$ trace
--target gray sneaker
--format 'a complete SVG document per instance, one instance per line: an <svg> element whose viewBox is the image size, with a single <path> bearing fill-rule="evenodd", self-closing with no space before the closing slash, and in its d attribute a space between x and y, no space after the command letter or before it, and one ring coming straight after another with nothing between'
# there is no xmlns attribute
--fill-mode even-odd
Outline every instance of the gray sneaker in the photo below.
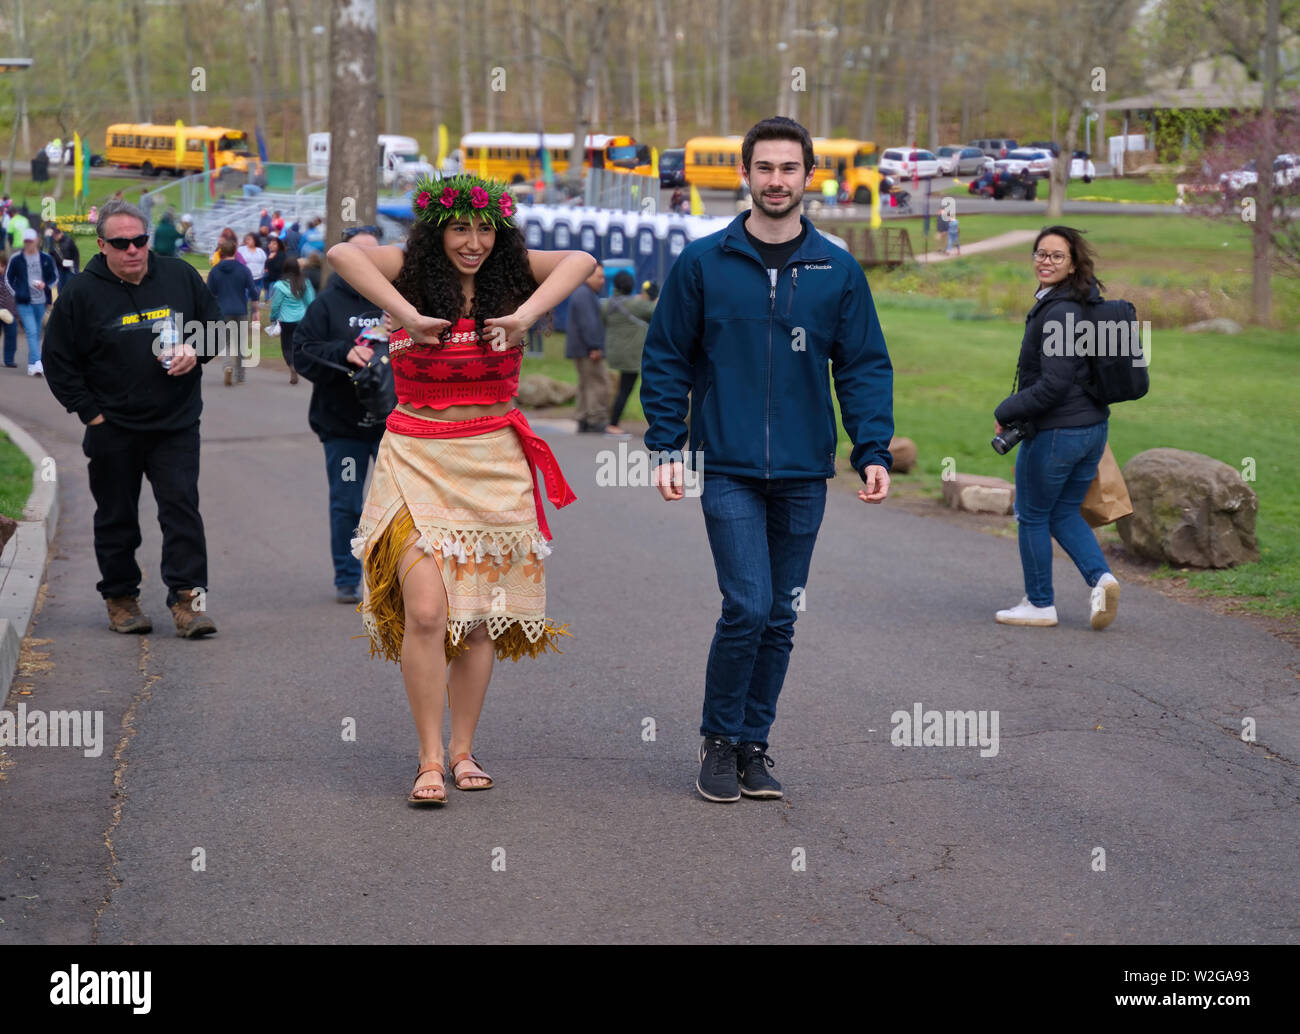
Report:
<svg viewBox="0 0 1300 1034"><path fill-rule="evenodd" d="M709 736L703 740L699 753L701 766L697 782L697 790L705 799L716 802L734 802L741 798L736 758L736 746L722 736Z"/></svg>
<svg viewBox="0 0 1300 1034"><path fill-rule="evenodd" d="M765 748L762 744L750 741L737 744L736 751L740 793L748 797L760 799L774 799L783 797L782 785L768 774L767 768L774 767L775 762L768 755Z"/></svg>

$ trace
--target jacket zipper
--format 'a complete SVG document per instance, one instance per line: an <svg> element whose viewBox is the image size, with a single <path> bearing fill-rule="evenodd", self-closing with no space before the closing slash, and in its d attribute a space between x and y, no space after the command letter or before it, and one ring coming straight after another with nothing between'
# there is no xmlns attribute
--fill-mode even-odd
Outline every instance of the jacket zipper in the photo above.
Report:
<svg viewBox="0 0 1300 1034"><path fill-rule="evenodd" d="M772 344L774 325L776 285L781 271L777 270L770 283L769 328L767 363L767 388L765 410L765 478L770 480L770 422L772 366Z"/></svg>

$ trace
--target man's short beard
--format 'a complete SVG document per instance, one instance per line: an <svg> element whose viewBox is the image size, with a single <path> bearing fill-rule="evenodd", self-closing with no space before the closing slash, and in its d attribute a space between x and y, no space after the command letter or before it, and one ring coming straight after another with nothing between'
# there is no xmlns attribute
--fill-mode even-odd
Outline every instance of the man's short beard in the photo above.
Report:
<svg viewBox="0 0 1300 1034"><path fill-rule="evenodd" d="M792 191L789 196L789 204L782 209L774 211L763 201L761 195L751 187L751 198L753 205L770 218L777 219L782 217L801 205L803 194L801 190L797 195Z"/></svg>

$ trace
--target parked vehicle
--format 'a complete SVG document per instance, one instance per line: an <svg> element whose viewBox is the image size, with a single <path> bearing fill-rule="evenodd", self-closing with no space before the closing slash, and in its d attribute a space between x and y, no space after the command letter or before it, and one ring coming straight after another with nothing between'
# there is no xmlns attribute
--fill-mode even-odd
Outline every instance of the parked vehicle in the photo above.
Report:
<svg viewBox="0 0 1300 1034"><path fill-rule="evenodd" d="M982 153L996 160L1006 157L1010 151L1014 150L1019 146L1016 140L1009 138L989 138L987 139L979 139L971 142L970 146L980 149Z"/></svg>
<svg viewBox="0 0 1300 1034"><path fill-rule="evenodd" d="M939 162L936 156L928 151L903 147L896 147L885 150L880 157L879 170L881 174L901 179L914 178L933 178L939 176Z"/></svg>
<svg viewBox="0 0 1300 1034"><path fill-rule="evenodd" d="M425 156L419 153L417 141L412 137L387 134L381 134L376 137L377 150L376 154L382 185L387 186L396 186L400 189L410 188L422 175L435 180L440 179L440 173L429 164ZM315 177L328 176L330 160L330 132L311 133L308 138L308 175Z"/></svg>
<svg viewBox="0 0 1300 1034"><path fill-rule="evenodd" d="M677 187L686 185L685 170L685 148L672 148L662 151L659 157L659 174L661 187Z"/></svg>
<svg viewBox="0 0 1300 1034"><path fill-rule="evenodd" d="M1224 173L1220 177L1220 188L1227 196L1246 195L1253 195L1256 191L1258 184L1257 161L1252 159L1244 163L1242 168ZM1300 189L1300 154L1283 154L1276 157L1273 164L1274 172L1274 189L1285 192Z"/></svg>
<svg viewBox="0 0 1300 1034"><path fill-rule="evenodd" d="M1059 157L1061 150L1059 144L1054 141L1035 141L1026 145L1027 147L1047 151L1051 154L1053 158Z"/></svg>
<svg viewBox="0 0 1300 1034"><path fill-rule="evenodd" d="M1081 178L1084 183L1089 183L1097 176L1094 164L1086 151L1076 150L1073 154L1070 167L1070 179Z"/></svg>
<svg viewBox="0 0 1300 1034"><path fill-rule="evenodd" d="M1027 168L1032 176L1045 177L1050 175L1053 162L1052 156L1046 151L1024 148L1010 151L1005 158L995 161L995 170L1004 171L1013 177Z"/></svg>
<svg viewBox="0 0 1300 1034"><path fill-rule="evenodd" d="M979 149L972 146L946 145L935 152L940 164L941 175L962 175L978 173L984 166L987 157Z"/></svg>
<svg viewBox="0 0 1300 1034"><path fill-rule="evenodd" d="M75 143L70 140L65 142L52 141L43 149L52 166L61 163L69 166L74 164ZM90 166L97 167L104 165L104 158L102 154L90 152ZM88 149L83 140L83 148Z"/></svg>

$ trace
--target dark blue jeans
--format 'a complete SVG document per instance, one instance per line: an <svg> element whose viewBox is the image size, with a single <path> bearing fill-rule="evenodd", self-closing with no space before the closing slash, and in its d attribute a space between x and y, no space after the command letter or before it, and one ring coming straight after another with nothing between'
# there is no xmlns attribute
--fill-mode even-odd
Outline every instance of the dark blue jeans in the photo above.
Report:
<svg viewBox="0 0 1300 1034"><path fill-rule="evenodd" d="M1107 438L1108 423L1104 421L1091 426L1040 430L1034 438L1021 442L1015 464L1016 514L1019 525L1019 543L1027 599L1037 607L1053 606L1052 567L1052 538L1059 542L1091 587L1110 571L1092 530L1080 513L1080 506L1097 471Z"/></svg>
<svg viewBox="0 0 1300 1034"><path fill-rule="evenodd" d="M16 315L14 321L8 324L4 324L3 335L3 362L8 366L16 365L17 336L19 327L19 322Z"/></svg>
<svg viewBox="0 0 1300 1034"><path fill-rule="evenodd" d="M360 561L352 555L351 541L359 522L364 501L364 487L370 463L377 455L379 439L372 441L341 437L328 437L323 441L329 486L331 550L335 574L334 581L336 588L351 589L360 585L362 573Z"/></svg>
<svg viewBox="0 0 1300 1034"><path fill-rule="evenodd" d="M701 502L723 602L707 662L701 736L720 735L734 741L754 741L766 745L791 653L796 609L802 610L811 557L824 512L827 487L825 479L757 479L705 473Z"/></svg>

